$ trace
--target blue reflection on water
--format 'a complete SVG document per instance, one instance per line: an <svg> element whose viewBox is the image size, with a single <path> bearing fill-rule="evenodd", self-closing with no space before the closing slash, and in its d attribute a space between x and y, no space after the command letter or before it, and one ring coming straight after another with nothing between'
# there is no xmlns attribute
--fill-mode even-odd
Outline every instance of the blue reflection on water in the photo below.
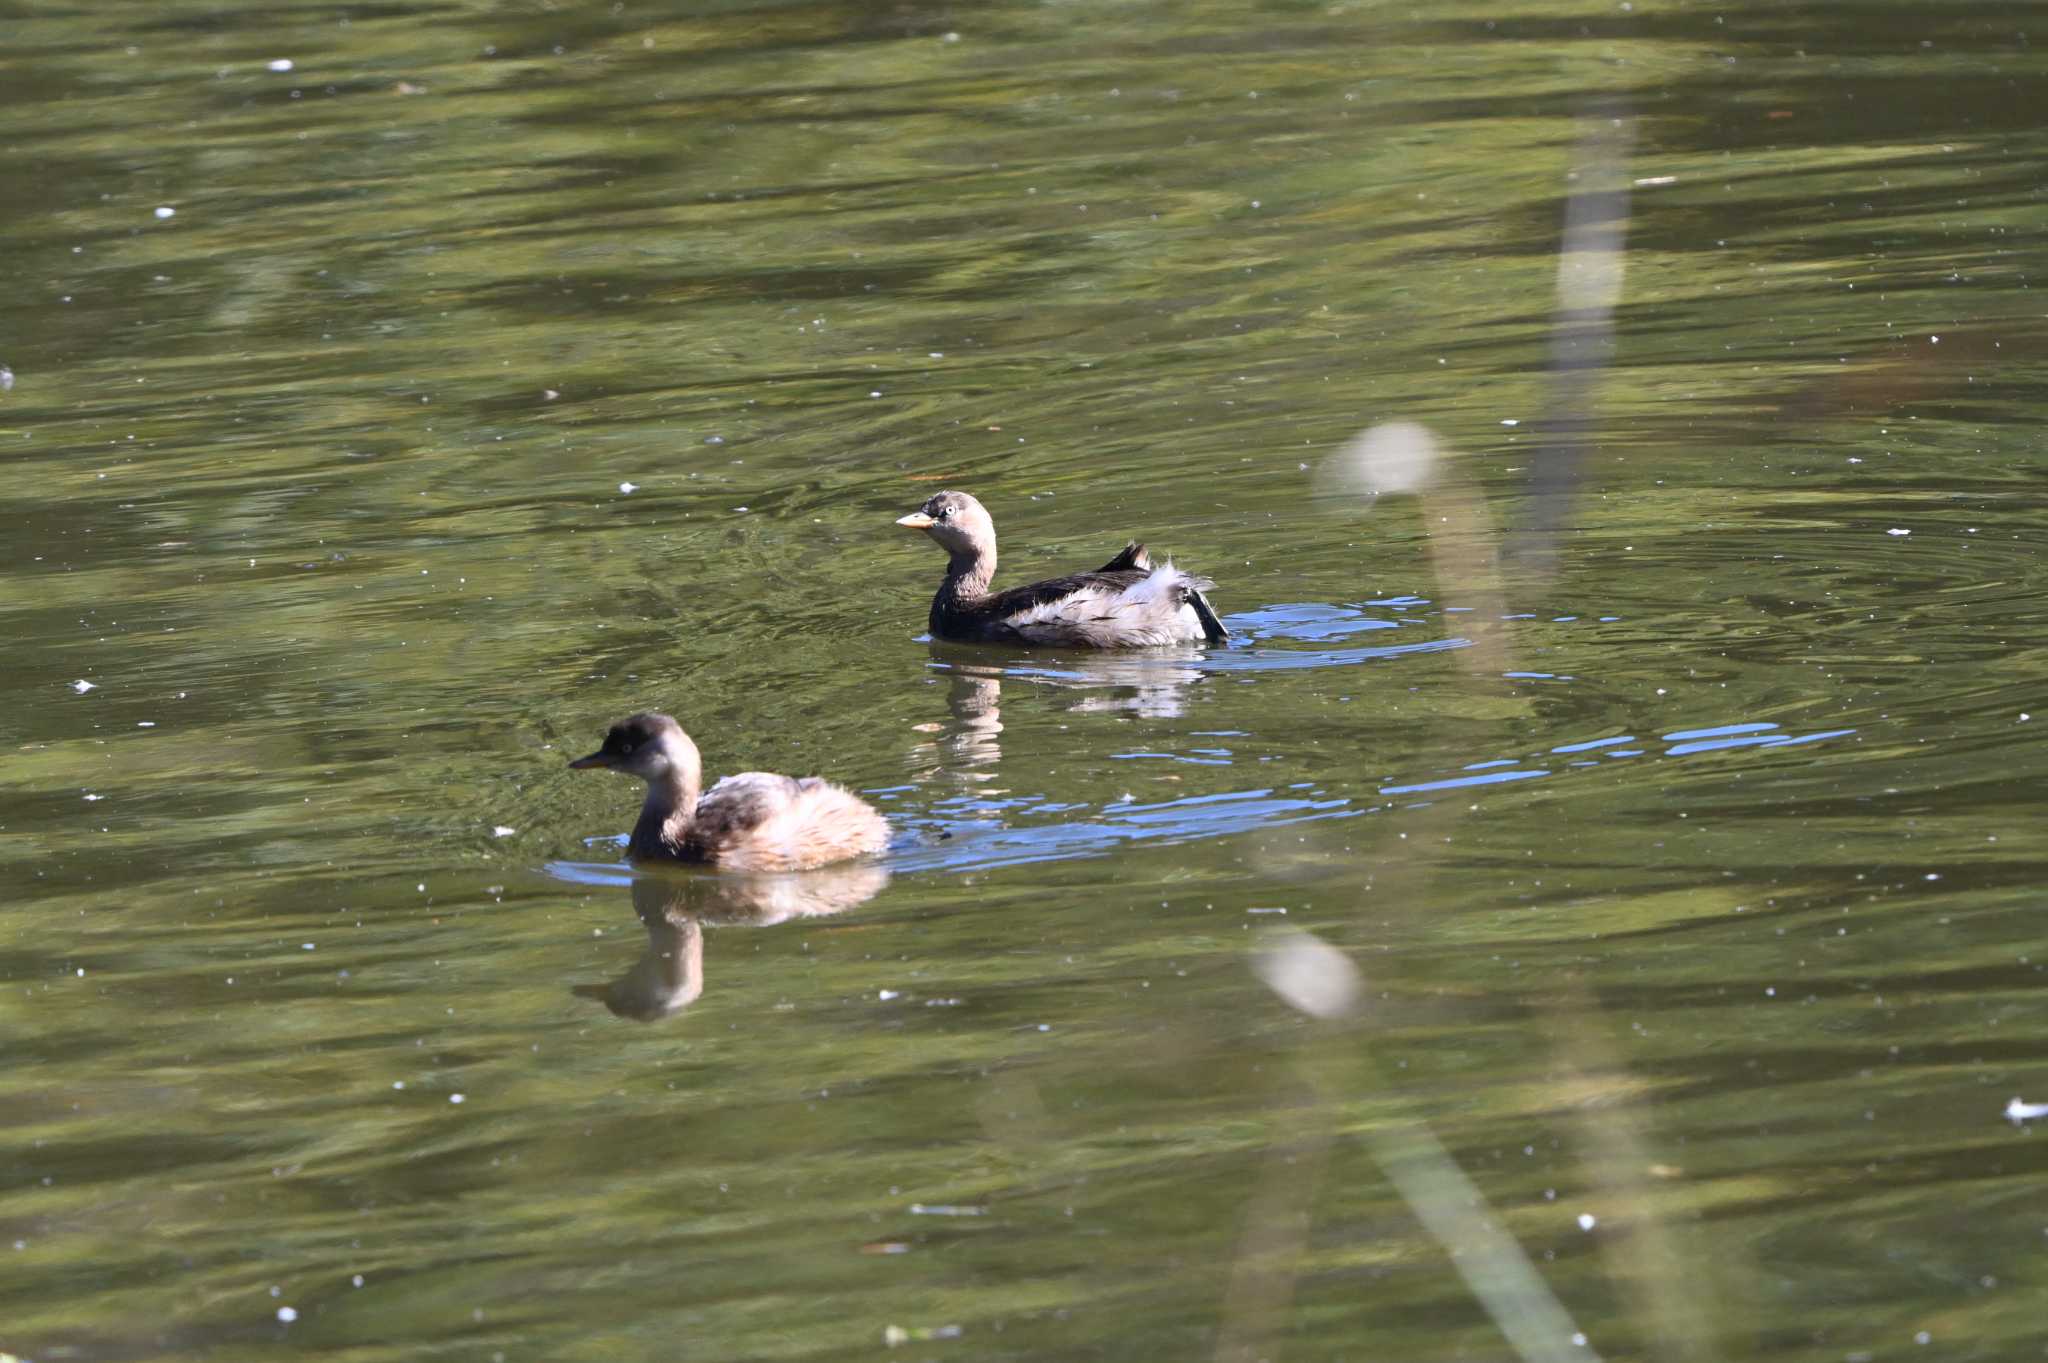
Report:
<svg viewBox="0 0 2048 1363"><path fill-rule="evenodd" d="M1633 735L1619 735L1583 741L1553 747L1550 751L1555 754L1566 754L1587 751L1607 746L1633 741Z"/></svg>
<svg viewBox="0 0 2048 1363"><path fill-rule="evenodd" d="M890 813L898 834L878 863L892 872L973 870L1104 855L1120 845L1141 842L1182 842L1318 820L1354 817L1368 812L1344 798L1286 794L1267 788L1193 796L1157 803L1116 802L1072 821L1009 827L991 816L1037 801L980 801L967 797L945 802L924 814L898 809ZM632 881L631 869L623 863L545 862L544 873L556 879L587 885L626 885ZM624 847L625 836L588 839L585 845ZM950 815L944 805L960 811Z"/></svg>
<svg viewBox="0 0 2048 1363"><path fill-rule="evenodd" d="M1202 670L1220 673L1272 671L1342 666L1412 654L1432 653L1470 647L1470 641L1462 638L1448 638L1408 644L1331 650L1262 649L1254 647L1236 648L1209 656L1198 665Z"/></svg>
<svg viewBox="0 0 2048 1363"><path fill-rule="evenodd" d="M920 811L902 799L923 787L896 785L866 791L885 805L898 834L880 864L896 872L963 870L1095 857L1128 843L1189 841L1314 820L1356 817L1383 809L1300 787L1223 792L1143 805L1124 800L1099 807L1033 795L1008 798L970 795L936 801ZM1169 697L1206 675L1334 667L1470 647L1471 640L1455 637L1373 646L1295 648L1286 641L1317 644L1422 625L1423 619L1379 619L1359 607L1312 603L1282 603L1226 617L1234 635L1224 647L1135 651L1121 654L941 652L931 665L941 671L994 681L1006 677L1085 689L1120 688ZM1854 728L1794 734L1769 721L1747 721L1664 733L1665 758L1726 749L1786 747L1850 736ZM1470 761L1456 774L1379 786L1380 796L1410 795L1538 780L1555 774L1525 756ZM1109 754L1114 759L1222 767L1270 758L1238 749L1210 746L1179 752L1138 749ZM1620 733L1557 744L1549 754L1589 754L1598 759L1570 762L1564 770L1647 755L1632 734ZM631 873L622 865L556 861L544 867L555 878L586 884L627 884ZM1397 611L1430 605L1424 597L1396 596L1362 604ZM1244 730L1189 730L1187 737L1252 739ZM588 840L590 845L624 846L621 836ZM1552 673L1505 673L1510 678L1549 679ZM1180 708L1161 704L1155 717L1177 717Z"/></svg>
<svg viewBox="0 0 2048 1363"><path fill-rule="evenodd" d="M1381 787L1379 793L1389 795L1486 785L1544 777L1550 774L1546 769L1495 771L1477 775L1403 785Z"/></svg>
<svg viewBox="0 0 2048 1363"><path fill-rule="evenodd" d="M1368 616L1356 608L1313 602L1280 603L1228 616L1226 622L1235 636L1253 639L1294 639L1309 642L1328 641L1367 631L1401 628L1404 622ZM1371 604L1401 605L1407 602L1391 601Z"/></svg>
<svg viewBox="0 0 2048 1363"><path fill-rule="evenodd" d="M1788 747L1853 735L1857 730L1850 728L1795 734L1781 732L1776 723L1756 721L1677 731L1662 736L1668 746L1662 755L1672 757L1742 747ZM1491 770L1513 764L1511 759L1495 759L1466 765L1462 770L1484 774L1379 787L1382 795L1394 795L1540 778L1552 774L1543 769ZM1627 758L1645 755L1645 749L1612 747L1633 741L1631 735L1618 735L1557 745L1549 750L1553 755L1601 750L1606 758ZM1576 762L1570 766L1594 766L1598 763Z"/></svg>
<svg viewBox="0 0 2048 1363"><path fill-rule="evenodd" d="M1104 807L1093 820L1023 827L1007 827L969 820L909 820L911 840L898 840L884 863L897 872L978 869L1101 855L1120 845L1135 842L1179 842L1324 819L1354 817L1364 812L1345 798L1312 798L1280 794L1268 788L1189 797L1156 804L1115 803Z"/></svg>
<svg viewBox="0 0 2048 1363"><path fill-rule="evenodd" d="M1359 608L1312 602L1278 603L1224 617L1233 637L1227 647L1211 650L1191 665L1211 673L1243 673L1348 666L1406 655L1459 649L1471 645L1467 639L1453 637L1390 645L1311 649L1267 646L1278 642L1324 643L1368 632L1398 630L1423 623L1413 619L1387 619L1369 615ZM1399 596L1363 603L1397 610L1429 604L1423 597Z"/></svg>
<svg viewBox="0 0 2048 1363"><path fill-rule="evenodd" d="M1731 735L1760 732L1778 729L1778 724L1766 722L1749 722L1699 729L1675 731L1662 736L1665 742L1682 742Z"/></svg>
<svg viewBox="0 0 2048 1363"><path fill-rule="evenodd" d="M1759 733L1678 744L1667 749L1667 756L1671 756L1741 747L1782 745L1790 740L1791 735Z"/></svg>

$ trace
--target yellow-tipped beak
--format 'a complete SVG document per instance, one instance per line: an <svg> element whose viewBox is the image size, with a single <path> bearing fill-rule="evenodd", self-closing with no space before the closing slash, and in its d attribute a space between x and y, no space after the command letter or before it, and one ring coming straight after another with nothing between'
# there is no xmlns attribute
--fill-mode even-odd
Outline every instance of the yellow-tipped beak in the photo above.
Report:
<svg viewBox="0 0 2048 1363"><path fill-rule="evenodd" d="M935 524L934 518L919 510L899 518L894 522L899 526L915 530L927 529Z"/></svg>

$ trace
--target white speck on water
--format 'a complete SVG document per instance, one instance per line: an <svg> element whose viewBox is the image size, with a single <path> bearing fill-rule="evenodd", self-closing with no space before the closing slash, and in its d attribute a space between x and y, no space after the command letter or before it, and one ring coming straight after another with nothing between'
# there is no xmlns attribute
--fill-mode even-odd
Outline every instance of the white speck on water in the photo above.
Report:
<svg viewBox="0 0 2048 1363"><path fill-rule="evenodd" d="M1918 1345L1928 1345L1931 1341L1931 1333L1925 1330L1917 1332L1914 1336L1914 1342Z"/></svg>
<svg viewBox="0 0 2048 1363"><path fill-rule="evenodd" d="M2048 1117L2048 1104L2040 1103L2029 1103L2016 1096L2009 1101L2004 1111L2004 1116L2016 1124Z"/></svg>
<svg viewBox="0 0 2048 1363"><path fill-rule="evenodd" d="M97 688L95 684L87 680L79 679L70 684L71 688L78 694L83 694Z"/></svg>
<svg viewBox="0 0 2048 1363"><path fill-rule="evenodd" d="M465 1095L461 1093L454 1093L449 1096L449 1103L459 1105L465 1101Z"/></svg>
<svg viewBox="0 0 2048 1363"><path fill-rule="evenodd" d="M1930 335L1929 340L1931 344L1939 344L1941 338L1937 335Z"/></svg>
<svg viewBox="0 0 2048 1363"><path fill-rule="evenodd" d="M749 507L745 505L742 505L734 508L735 513L746 513L749 511Z"/></svg>
<svg viewBox="0 0 2048 1363"><path fill-rule="evenodd" d="M157 727L156 722L150 721L138 721L135 727L142 728L152 728Z"/></svg>
<svg viewBox="0 0 2048 1363"><path fill-rule="evenodd" d="M725 442L724 436L715 434L705 438L703 443L707 445L723 445Z"/></svg>
<svg viewBox="0 0 2048 1363"><path fill-rule="evenodd" d="M83 967L75 969L75 977L82 977L87 973Z"/></svg>
<svg viewBox="0 0 2048 1363"><path fill-rule="evenodd" d="M1669 185L1677 182L1677 177L1670 175L1663 175L1638 178L1633 181L1635 187L1652 187Z"/></svg>
<svg viewBox="0 0 2048 1363"><path fill-rule="evenodd" d="M1577 1218L1577 1223L1583 1231L1591 1231L1597 1226L1597 1219L1592 1213L1581 1213Z"/></svg>
<svg viewBox="0 0 2048 1363"><path fill-rule="evenodd" d="M298 1312L292 1306L280 1306L276 1311L276 1317L280 1322L288 1324L294 1322L298 1319Z"/></svg>
<svg viewBox="0 0 2048 1363"><path fill-rule="evenodd" d="M357 1274L352 1276L351 1282L353 1287L360 1288L366 1283L363 1275Z"/></svg>
<svg viewBox="0 0 2048 1363"><path fill-rule="evenodd" d="M928 357L934 359L942 359L945 357L944 352L928 352Z"/></svg>
<svg viewBox="0 0 2048 1363"><path fill-rule="evenodd" d="M95 793L88 793L83 797L86 802L98 802L106 798L105 796Z"/></svg>
<svg viewBox="0 0 2048 1363"><path fill-rule="evenodd" d="M1519 425L1519 419L1501 419L1500 425L1507 427L1515 427Z"/></svg>
<svg viewBox="0 0 2048 1363"><path fill-rule="evenodd" d="M638 486L630 481L619 483L619 493L629 495L637 490Z"/></svg>
<svg viewBox="0 0 2048 1363"><path fill-rule="evenodd" d="M1049 1033L1052 1029L1050 1025L1046 1024L1037 1024L1036 1031L1043 1033Z"/></svg>
<svg viewBox="0 0 2048 1363"><path fill-rule="evenodd" d="M416 884L416 891L424 893L426 888L423 882Z"/></svg>
<svg viewBox="0 0 2048 1363"><path fill-rule="evenodd" d="M1767 987L1764 992L1766 997L1775 997L1775 987Z"/></svg>
<svg viewBox="0 0 2048 1363"><path fill-rule="evenodd" d="M267 69L273 72L284 73L294 69L294 63L292 59L286 58L271 59L267 64Z"/></svg>
<svg viewBox="0 0 2048 1363"><path fill-rule="evenodd" d="M869 394L870 398L880 398L884 394L879 390L871 390Z"/></svg>
<svg viewBox="0 0 2048 1363"><path fill-rule="evenodd" d="M1578 1347L1585 1347L1588 1341L1587 1336L1582 1332L1575 1332L1571 1337L1572 1343Z"/></svg>
<svg viewBox="0 0 2048 1363"><path fill-rule="evenodd" d="M311 942L302 943L302 950L308 951L312 951L316 949L316 944Z"/></svg>
<svg viewBox="0 0 2048 1363"><path fill-rule="evenodd" d="M1887 530L1887 534L1891 536L1898 537L1908 536L1912 533L1910 529L1902 528L1891 528Z"/></svg>
<svg viewBox="0 0 2048 1363"><path fill-rule="evenodd" d="M0 392L11 391L15 383L15 375L11 368L0 364Z"/></svg>
<svg viewBox="0 0 2048 1363"><path fill-rule="evenodd" d="M406 1086L403 1080L393 1081L391 1087L395 1090L403 1090Z"/></svg>
<svg viewBox="0 0 2048 1363"><path fill-rule="evenodd" d="M175 216L176 208L169 206L159 206L154 211L154 216L160 220L166 220Z"/></svg>
<svg viewBox="0 0 2048 1363"><path fill-rule="evenodd" d="M878 998L882 1001L889 1001L894 1000L900 997L900 992L888 989L882 989L878 991Z"/></svg>
<svg viewBox="0 0 2048 1363"><path fill-rule="evenodd" d="M512 836L516 833L516 829L510 826L498 825L493 827L493 833L494 837L502 838Z"/></svg>

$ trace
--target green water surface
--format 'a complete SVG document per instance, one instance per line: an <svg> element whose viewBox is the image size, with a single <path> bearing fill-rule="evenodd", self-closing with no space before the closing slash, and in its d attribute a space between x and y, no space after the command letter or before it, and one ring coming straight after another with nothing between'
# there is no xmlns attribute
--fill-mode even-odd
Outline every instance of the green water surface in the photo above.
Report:
<svg viewBox="0 0 2048 1363"><path fill-rule="evenodd" d="M2048 428L2048 24L2017 0L908 3L0 2L0 518L0 1349L33 1359L983 1360L2022 1359L2048 1349L2048 1147L2004 1105L2048 1098L2042 822L2048 717L2043 431ZM617 863L636 788L564 766L637 708L681 717L713 770L821 772L869 794L899 831L881 864L793 882L633 881ZM1230 646L1121 658L951 650L921 637L941 557L891 520L948 485L990 505L1009 582L1098 564L1132 535L1213 579ZM1339 1020L1298 1012L1258 967L1303 929L1363 982ZM1418 490L1353 464L1345 442L1393 421L1427 427L1440 458ZM1506 1305L1482 1241L1516 1249L1544 1310ZM1616 255L1561 258L1566 220L1586 217ZM1588 268L1619 290L1602 318L1568 311Z"/></svg>

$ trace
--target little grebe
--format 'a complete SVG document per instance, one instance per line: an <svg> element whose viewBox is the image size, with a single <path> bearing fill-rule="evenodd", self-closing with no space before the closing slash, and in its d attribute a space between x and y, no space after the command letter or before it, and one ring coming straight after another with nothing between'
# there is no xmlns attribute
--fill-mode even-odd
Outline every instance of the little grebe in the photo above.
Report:
<svg viewBox="0 0 2048 1363"><path fill-rule="evenodd" d="M949 566L929 613L929 629L935 637L956 641L1103 648L1140 647L1227 639L1228 633L1202 593L1214 584L1176 569L1170 561L1155 569L1143 544L1134 541L1100 569L994 592L989 589L997 561L995 530L988 512L973 496L957 491L941 491L896 524L924 532L949 552Z"/></svg>
<svg viewBox="0 0 2048 1363"><path fill-rule="evenodd" d="M569 763L573 769L604 768L639 776L647 782L647 795L628 844L633 861L701 863L738 871L783 871L801 869L881 850L888 840L888 825L875 809L842 788L820 778L793 778L761 771L726 776L701 795L701 761L697 747L671 716L642 712L613 725L599 751Z"/></svg>

